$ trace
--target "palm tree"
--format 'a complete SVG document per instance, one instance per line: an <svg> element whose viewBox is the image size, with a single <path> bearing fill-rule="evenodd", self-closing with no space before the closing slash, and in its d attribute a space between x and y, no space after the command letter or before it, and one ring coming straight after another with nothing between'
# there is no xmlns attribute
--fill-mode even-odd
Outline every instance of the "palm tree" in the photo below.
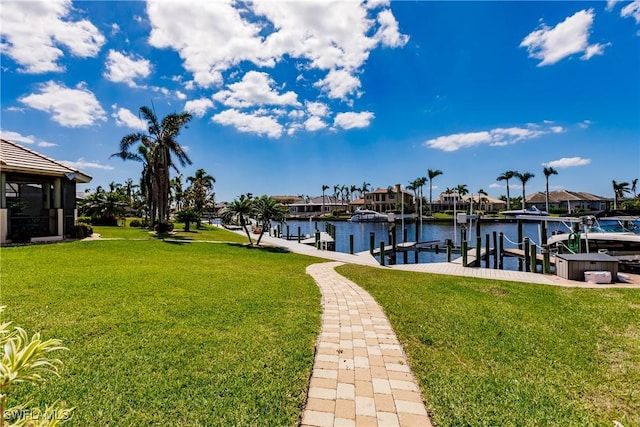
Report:
<svg viewBox="0 0 640 427"><path fill-rule="evenodd" d="M360 188L355 185L351 185L350 188L351 197L355 197L354 198L358 195L356 194L361 191Z"/></svg>
<svg viewBox="0 0 640 427"><path fill-rule="evenodd" d="M466 184L459 184L455 189L455 191L460 199L461 204L463 201L463 196L469 194L469 191Z"/></svg>
<svg viewBox="0 0 640 427"><path fill-rule="evenodd" d="M636 178L632 180L631 185L631 190L633 193L635 199L637 196L637 190L638 178Z"/></svg>
<svg viewBox="0 0 640 427"><path fill-rule="evenodd" d="M422 207L423 197L423 188L427 181L427 177L418 177L416 179L419 190L420 197L419 202L420 220L422 224L422 219L423 211Z"/></svg>
<svg viewBox="0 0 640 427"><path fill-rule="evenodd" d="M134 187L135 188L139 186L135 184L134 183L133 179L129 178L125 181L125 182L123 187L125 191L125 195L127 200L128 207L131 208L132 204L132 199L134 191Z"/></svg>
<svg viewBox="0 0 640 427"><path fill-rule="evenodd" d="M274 199L266 195L264 195L254 200L253 207L253 212L261 227L260 234L256 243L259 246L262 236L264 235L265 229L271 227L271 221L284 222L286 214L283 207Z"/></svg>
<svg viewBox="0 0 640 427"><path fill-rule="evenodd" d="M526 198L525 191L526 183L532 178L536 176L530 172L520 173L519 172L515 174L515 177L519 179L522 185L522 209L524 210L526 207Z"/></svg>
<svg viewBox="0 0 640 427"><path fill-rule="evenodd" d="M559 173L554 168L549 166L544 168L543 171L546 181L546 194L545 192L546 198L545 197L546 202L546 211L548 214L549 210L549 177L552 175L556 175Z"/></svg>
<svg viewBox="0 0 640 427"><path fill-rule="evenodd" d="M408 185L407 184L406 189L414 192L414 212L417 212L417 200L418 188L417 178L416 180L410 181Z"/></svg>
<svg viewBox="0 0 640 427"><path fill-rule="evenodd" d="M617 203L618 199L624 197L624 194L627 193L631 192L631 191L629 187L630 184L627 182L621 182L619 183L614 180L612 182L614 193L614 210L617 209Z"/></svg>
<svg viewBox="0 0 640 427"><path fill-rule="evenodd" d="M169 168L177 169L175 165L174 158L183 166L192 163L183 148L176 140L182 128L192 119L192 115L186 112L168 114L160 122L151 108L144 106L140 108L140 114L148 125L148 133L136 133L127 135L121 139L119 152L113 155L120 157L124 160L137 160L138 155L131 153L130 148L140 142L148 151L148 158L151 175L151 213L152 223L156 218L161 223L168 220L169 212L169 195L170 189Z"/></svg>
<svg viewBox="0 0 640 427"><path fill-rule="evenodd" d="M511 179L516 176L519 172L512 170L510 170L505 172L499 176L497 178L498 181L506 181L507 201L507 209L511 208L510 192L509 185L509 179Z"/></svg>
<svg viewBox="0 0 640 427"><path fill-rule="evenodd" d="M252 198L242 195L237 199L235 199L227 205L222 213L222 219L224 223L231 223L236 217L244 230L248 238L250 246L253 244L250 233L247 227L247 220L254 211Z"/></svg>
<svg viewBox="0 0 640 427"><path fill-rule="evenodd" d="M478 195L479 199L478 203L481 210L487 210L481 208L483 201L487 201L487 199L488 193L482 188L478 190Z"/></svg>
<svg viewBox="0 0 640 427"><path fill-rule="evenodd" d="M362 196L363 200L365 203L365 210L367 207L365 194L370 191L370 186L371 184L365 181L363 181L363 183L360 189Z"/></svg>
<svg viewBox="0 0 640 427"><path fill-rule="evenodd" d="M324 215L325 211L325 191L331 187L328 185L323 184L322 187L322 212Z"/></svg>
<svg viewBox="0 0 640 427"><path fill-rule="evenodd" d="M215 184L216 180L213 176L209 175L204 169L201 168L196 171L194 175L187 178L187 181L193 183L197 181L200 181L204 187L210 190L213 186Z"/></svg>
<svg viewBox="0 0 640 427"><path fill-rule="evenodd" d="M394 192L394 190L393 186L389 185L387 188L387 198L389 209L390 210L392 210L391 203L391 196ZM396 203L397 205L397 202Z"/></svg>
<svg viewBox="0 0 640 427"><path fill-rule="evenodd" d="M442 170L436 169L428 169L429 189L429 210L431 215L433 215L432 202L432 189L433 179L438 176L443 174Z"/></svg>

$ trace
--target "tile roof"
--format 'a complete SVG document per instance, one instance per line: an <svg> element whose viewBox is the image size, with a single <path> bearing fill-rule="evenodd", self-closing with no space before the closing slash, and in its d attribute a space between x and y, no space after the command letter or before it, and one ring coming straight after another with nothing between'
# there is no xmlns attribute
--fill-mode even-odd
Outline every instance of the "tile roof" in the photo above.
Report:
<svg viewBox="0 0 640 427"><path fill-rule="evenodd" d="M3 172L15 172L51 176L65 176L68 174L74 174L74 179L78 182L87 183L91 181L92 177L82 172L27 148L8 140L0 139L0 167Z"/></svg>
<svg viewBox="0 0 640 427"><path fill-rule="evenodd" d="M549 199L551 203L565 203L568 201L606 201L610 199L591 194L592 193L570 191L566 190L557 190L549 192ZM546 203L546 197L544 192L537 192L526 196L526 201L529 203Z"/></svg>

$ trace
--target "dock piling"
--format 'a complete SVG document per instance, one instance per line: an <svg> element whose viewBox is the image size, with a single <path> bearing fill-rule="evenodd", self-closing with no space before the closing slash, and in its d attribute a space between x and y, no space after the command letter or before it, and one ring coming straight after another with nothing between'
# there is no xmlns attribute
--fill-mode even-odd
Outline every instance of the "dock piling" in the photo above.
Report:
<svg viewBox="0 0 640 427"><path fill-rule="evenodd" d="M370 232L370 237L369 241L370 245L370 254L373 255L375 244L375 232Z"/></svg>
<svg viewBox="0 0 640 427"><path fill-rule="evenodd" d="M350 233L349 240L350 254L353 255L354 253L354 235Z"/></svg>
<svg viewBox="0 0 640 427"><path fill-rule="evenodd" d="M492 235L493 239L494 255L493 269L497 269L498 267L498 251L497 236L497 232L493 230Z"/></svg>
<svg viewBox="0 0 640 427"><path fill-rule="evenodd" d="M385 265L385 243L384 241L380 241L380 265L383 266Z"/></svg>
<svg viewBox="0 0 640 427"><path fill-rule="evenodd" d="M485 268L490 268L490 235L486 233L485 242Z"/></svg>
<svg viewBox="0 0 640 427"><path fill-rule="evenodd" d="M524 237L524 270L520 270L523 271L530 272L530 266L531 262L530 255L530 241L528 237Z"/></svg>

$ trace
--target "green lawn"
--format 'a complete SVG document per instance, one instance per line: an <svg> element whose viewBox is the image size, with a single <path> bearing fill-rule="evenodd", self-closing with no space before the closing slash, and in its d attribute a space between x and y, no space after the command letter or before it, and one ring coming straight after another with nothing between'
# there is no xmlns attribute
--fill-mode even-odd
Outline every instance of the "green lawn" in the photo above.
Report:
<svg viewBox="0 0 640 427"><path fill-rule="evenodd" d="M81 242L2 248L0 261L2 294L1 304L8 306L5 317L30 331L42 331L45 338L61 338L70 350L59 355L65 363L61 376L35 388L28 386L15 388L17 392L34 397L36 403L43 404L61 398L76 409L72 425L130 426L153 425L176 426L249 426L293 426L298 422L314 355L314 344L320 325L320 293L312 279L304 273L307 265L318 260L289 253L224 244L175 243L152 239L145 241L124 240Z"/></svg>
<svg viewBox="0 0 640 427"><path fill-rule="evenodd" d="M223 229L203 223L201 229L196 230L194 224L191 224L190 231L188 232L183 231L183 224L179 223L174 223L174 233L166 235L158 235L146 228L125 227L103 226L93 226L94 233L100 234L102 238L135 239L160 239L189 240L213 241L248 243L247 235L242 235ZM255 242L258 236L252 236Z"/></svg>
<svg viewBox="0 0 640 427"><path fill-rule="evenodd" d="M627 426L640 426L640 290L618 289L586 290L394 271L347 265L336 270L368 290L383 307L406 350L436 424L440 426L460 425L485 426L582 426L593 425L612 426L615 419Z"/></svg>

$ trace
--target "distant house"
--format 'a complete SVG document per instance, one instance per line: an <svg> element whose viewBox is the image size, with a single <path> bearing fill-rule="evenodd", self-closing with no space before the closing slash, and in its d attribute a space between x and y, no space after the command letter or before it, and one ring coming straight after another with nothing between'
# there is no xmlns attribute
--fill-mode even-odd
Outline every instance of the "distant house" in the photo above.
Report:
<svg viewBox="0 0 640 427"><path fill-rule="evenodd" d="M31 241L49 241L62 240L64 236L69 234L77 219L76 200L77 196L76 183L89 183L93 177L86 174L11 141L0 139L0 244L10 243L13 235L31 236Z"/></svg>
<svg viewBox="0 0 640 427"><path fill-rule="evenodd" d="M455 204L455 208L460 211L476 211L493 212L506 209L506 202L487 195L472 194L474 195L459 195L457 191L453 191L449 193L441 193L438 199L433 201L433 208L434 212L441 212L447 210L453 210Z"/></svg>
<svg viewBox="0 0 640 427"><path fill-rule="evenodd" d="M403 202L405 206L413 206L414 202L414 197L412 193L401 189L400 183L394 186L386 189L378 188L375 190L364 195L364 207L381 213L393 211L401 208Z"/></svg>
<svg viewBox="0 0 640 427"><path fill-rule="evenodd" d="M570 212L574 212L578 210L583 211L596 211L607 210L610 206L613 200L584 192L579 192L564 190L549 191L549 206L550 210L562 210ZM545 192L537 192L526 196L526 206L534 206L541 210L546 209L546 197Z"/></svg>
<svg viewBox="0 0 640 427"><path fill-rule="evenodd" d="M310 216L331 213L335 210L338 211L346 211L348 208L348 204L344 203L341 199L331 196L326 195L310 198L300 198L296 201L287 205L289 215L294 216Z"/></svg>

